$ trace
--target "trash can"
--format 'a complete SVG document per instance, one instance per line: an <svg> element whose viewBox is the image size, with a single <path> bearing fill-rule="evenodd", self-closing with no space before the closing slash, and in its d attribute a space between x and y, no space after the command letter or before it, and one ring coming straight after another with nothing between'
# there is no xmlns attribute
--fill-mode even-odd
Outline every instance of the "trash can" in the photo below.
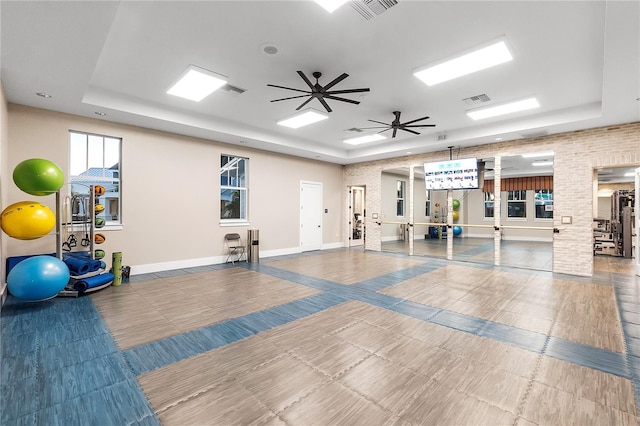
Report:
<svg viewBox="0 0 640 426"><path fill-rule="evenodd" d="M255 263L259 262L259 229L248 229L248 235L247 239L248 243L248 255L247 260L251 263Z"/></svg>

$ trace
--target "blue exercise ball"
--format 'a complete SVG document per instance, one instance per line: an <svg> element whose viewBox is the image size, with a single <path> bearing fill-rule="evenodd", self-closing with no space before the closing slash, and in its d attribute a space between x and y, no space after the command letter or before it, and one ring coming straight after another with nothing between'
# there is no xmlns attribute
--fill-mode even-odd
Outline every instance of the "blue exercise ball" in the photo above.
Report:
<svg viewBox="0 0 640 426"><path fill-rule="evenodd" d="M461 235L462 231L462 228L459 226L454 226L453 228L453 232L454 236L458 236Z"/></svg>
<svg viewBox="0 0 640 426"><path fill-rule="evenodd" d="M55 297L68 284L70 277L70 273L66 264L61 260L53 256L41 255L26 258L12 268L7 277L7 283L10 293L17 298L29 301L41 301Z"/></svg>

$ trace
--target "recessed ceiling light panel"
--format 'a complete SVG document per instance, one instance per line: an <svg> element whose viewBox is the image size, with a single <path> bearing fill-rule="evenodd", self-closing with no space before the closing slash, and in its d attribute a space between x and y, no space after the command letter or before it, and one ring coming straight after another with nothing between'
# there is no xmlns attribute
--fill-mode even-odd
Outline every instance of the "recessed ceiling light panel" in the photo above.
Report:
<svg viewBox="0 0 640 426"><path fill-rule="evenodd" d="M344 143L354 145L358 145L377 141L387 139L386 136L379 133L374 133L376 134L372 134L343 140Z"/></svg>
<svg viewBox="0 0 640 426"><path fill-rule="evenodd" d="M498 65L512 60L513 57L503 37L497 41L495 40L474 50L444 61L428 66L422 68L414 72L414 75L430 86Z"/></svg>
<svg viewBox="0 0 640 426"><path fill-rule="evenodd" d="M280 120L276 124L295 129L315 123L330 118L327 114L313 109L309 109L286 119Z"/></svg>
<svg viewBox="0 0 640 426"><path fill-rule="evenodd" d="M479 120L504 115L522 111L537 108L540 106L536 98L533 97L525 99L495 106L467 111L467 115L474 120Z"/></svg>
<svg viewBox="0 0 640 426"><path fill-rule="evenodd" d="M190 65L180 78L166 93L169 94L198 102L226 84L225 77L205 69Z"/></svg>
<svg viewBox="0 0 640 426"><path fill-rule="evenodd" d="M532 166L540 167L549 166L553 166L553 161L538 161L536 162L531 162Z"/></svg>

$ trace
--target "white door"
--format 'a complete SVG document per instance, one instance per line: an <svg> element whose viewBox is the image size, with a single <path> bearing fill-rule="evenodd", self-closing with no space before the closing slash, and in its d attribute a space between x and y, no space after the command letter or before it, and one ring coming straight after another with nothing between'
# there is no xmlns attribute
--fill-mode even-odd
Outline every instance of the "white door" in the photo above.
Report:
<svg viewBox="0 0 640 426"><path fill-rule="evenodd" d="M322 245L322 184L313 182L301 182L300 193L300 245L301 251L305 251L320 250Z"/></svg>
<svg viewBox="0 0 640 426"><path fill-rule="evenodd" d="M635 218L635 232L636 236L635 247L635 271L636 275L640 276L640 222L640 167L635 170L635 204L634 208Z"/></svg>

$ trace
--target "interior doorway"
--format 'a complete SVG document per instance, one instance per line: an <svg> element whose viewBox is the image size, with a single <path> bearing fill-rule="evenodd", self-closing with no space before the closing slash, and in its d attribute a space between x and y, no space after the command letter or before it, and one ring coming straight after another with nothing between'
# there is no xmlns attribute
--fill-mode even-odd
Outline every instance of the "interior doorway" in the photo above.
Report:
<svg viewBox="0 0 640 426"><path fill-rule="evenodd" d="M624 167L618 167L598 168L596 194L594 201L593 244L594 261L593 266L594 271L623 273L640 275L640 262L637 250L640 243L637 231L640 219L638 213L638 193L640 168L631 165Z"/></svg>
<svg viewBox="0 0 640 426"><path fill-rule="evenodd" d="M366 192L364 186L352 186L349 191L350 193L350 217L349 221L350 227L350 246L363 246L366 234L365 222L366 210Z"/></svg>

